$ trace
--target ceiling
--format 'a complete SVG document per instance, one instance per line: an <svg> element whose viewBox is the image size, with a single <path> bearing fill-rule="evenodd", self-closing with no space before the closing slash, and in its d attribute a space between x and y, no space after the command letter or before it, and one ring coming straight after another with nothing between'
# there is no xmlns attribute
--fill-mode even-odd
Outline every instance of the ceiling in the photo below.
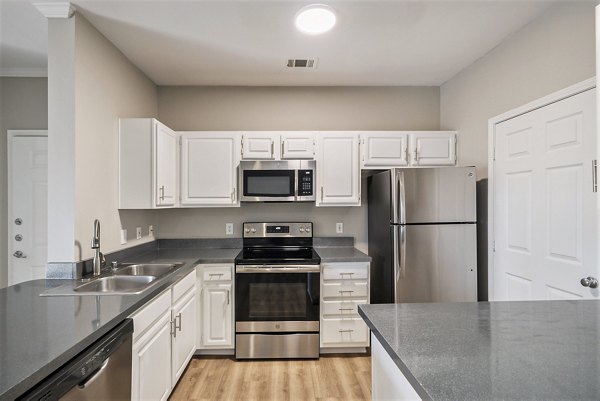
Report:
<svg viewBox="0 0 600 401"><path fill-rule="evenodd" d="M507 1L503 0L447 1L326 1L337 12L338 22L332 31L318 36L304 35L295 29L293 19L298 10L311 2L300 1L75 1L76 8L150 78L160 85L440 85L482 56L547 9L551 1ZM25 10L36 11L31 5L22 3L2 7L2 67L18 65L29 68L43 68L42 55L45 50L46 25L38 16L25 15ZM304 70L286 68L287 58L317 58L317 68ZM28 24L37 24L36 30L27 26L24 38L19 39L14 32L23 31ZM23 21L11 21L5 28L6 14L11 14Z"/></svg>

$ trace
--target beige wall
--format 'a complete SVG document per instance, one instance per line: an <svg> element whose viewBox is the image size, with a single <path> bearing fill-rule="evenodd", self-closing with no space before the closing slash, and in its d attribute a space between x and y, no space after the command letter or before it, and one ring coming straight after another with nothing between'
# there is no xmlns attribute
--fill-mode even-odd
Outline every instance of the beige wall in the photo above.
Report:
<svg viewBox="0 0 600 401"><path fill-rule="evenodd" d="M157 87L84 18L77 14L76 21L75 52L76 56L75 83L76 108L75 189L76 206L75 237L76 245L75 260L87 259L93 256L90 244L94 219L98 218L101 223L101 245L104 253L151 240L148 236L148 225L153 223L151 213L143 211L118 211L118 117L155 117L157 113ZM125 246L120 245L120 230L123 225L135 239L135 226L143 227L144 237L140 240L130 239Z"/></svg>
<svg viewBox="0 0 600 401"><path fill-rule="evenodd" d="M7 273L6 269L7 253L7 145L7 130L16 129L47 129L48 119L48 113L47 78L16 78L0 77L0 288L7 285Z"/></svg>
<svg viewBox="0 0 600 401"><path fill-rule="evenodd" d="M439 128L439 88L435 87L159 87L159 119L175 130L409 130L435 130ZM157 236L162 238L175 237L224 237L226 222L234 223L234 237L241 237L241 223L245 221L314 221L316 236L335 236L335 222L344 222L344 236L355 236L358 247L366 251L367 218L366 197L363 196L363 207L319 208L309 204L244 204L239 208L166 210L156 212L158 216Z"/></svg>
<svg viewBox="0 0 600 401"><path fill-rule="evenodd" d="M595 72L595 60L594 3L584 2L575 2L568 4L558 4L498 46L475 63L441 86L441 110L440 121L442 129L459 130L458 151L458 161L460 165L476 165L479 178L487 177L488 119L533 100L594 76Z"/></svg>

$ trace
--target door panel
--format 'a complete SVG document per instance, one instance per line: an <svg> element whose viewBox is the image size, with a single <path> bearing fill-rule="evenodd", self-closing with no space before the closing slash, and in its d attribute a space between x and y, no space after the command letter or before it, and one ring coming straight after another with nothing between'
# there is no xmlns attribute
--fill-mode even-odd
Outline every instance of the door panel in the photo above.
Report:
<svg viewBox="0 0 600 401"><path fill-rule="evenodd" d="M243 135L243 152L242 159L247 160L263 159L270 160L276 159L278 155L278 150L279 136L272 133L249 133Z"/></svg>
<svg viewBox="0 0 600 401"><path fill-rule="evenodd" d="M8 284L12 285L22 282L45 277L47 260L47 163L48 153L47 136L15 136L10 138L10 186L9 190L10 206L8 213L8 249L9 259ZM21 252L23 257L13 256L17 252ZM14 222L17 218L21 219L21 225Z"/></svg>
<svg viewBox="0 0 600 401"><path fill-rule="evenodd" d="M344 206L360 206L360 176L358 135L353 132L339 133L319 133L318 140L317 183L319 190L317 197L317 206L325 205Z"/></svg>
<svg viewBox="0 0 600 401"><path fill-rule="evenodd" d="M173 337L173 355L172 353L173 367L172 371L173 379L174 386L183 373L189 361L193 355L196 349L196 332L197 302L194 288L191 295L186 298L173 308L173 319L175 319L177 326L176 336Z"/></svg>
<svg viewBox="0 0 600 401"><path fill-rule="evenodd" d="M175 133L159 122L155 122L156 126L155 152L156 156L156 190L155 197L157 206L174 206L176 199L176 168L177 138Z"/></svg>
<svg viewBox="0 0 600 401"><path fill-rule="evenodd" d="M476 222L476 180L475 169L471 167L463 168L438 168L416 169L397 169L393 171L404 177L405 209L406 223L468 222Z"/></svg>
<svg viewBox="0 0 600 401"><path fill-rule="evenodd" d="M232 317L233 301L231 292L232 284L213 284L204 287L202 293L203 304L201 318L203 319L202 336L202 345L206 347L217 346L223 347L232 345Z"/></svg>
<svg viewBox="0 0 600 401"><path fill-rule="evenodd" d="M362 145L362 167L400 167L408 165L408 134L397 132L370 132L361 134Z"/></svg>
<svg viewBox="0 0 600 401"><path fill-rule="evenodd" d="M417 132L410 135L410 147L412 154L411 166L431 166L456 165L456 132Z"/></svg>
<svg viewBox="0 0 600 401"><path fill-rule="evenodd" d="M396 286L396 302L448 302L477 301L476 236L476 224L458 224L456 225L420 225L404 226L405 232L404 262Z"/></svg>
<svg viewBox="0 0 600 401"><path fill-rule="evenodd" d="M237 168L239 164L239 136L233 133L188 133L182 134L181 177L182 205L214 205L225 206L230 205L239 206L237 188Z"/></svg>
<svg viewBox="0 0 600 401"><path fill-rule="evenodd" d="M592 190L592 161L595 157L596 137L595 88L496 125L495 130L495 145L496 159L494 167L495 181L494 210L496 251L494 255L494 300L559 299L596 298L599 292L580 286L580 279L589 276L598 277L597 254L597 225L596 195Z"/></svg>
<svg viewBox="0 0 600 401"><path fill-rule="evenodd" d="M281 135L281 159L314 159L314 132L296 132L294 133L285 133Z"/></svg>

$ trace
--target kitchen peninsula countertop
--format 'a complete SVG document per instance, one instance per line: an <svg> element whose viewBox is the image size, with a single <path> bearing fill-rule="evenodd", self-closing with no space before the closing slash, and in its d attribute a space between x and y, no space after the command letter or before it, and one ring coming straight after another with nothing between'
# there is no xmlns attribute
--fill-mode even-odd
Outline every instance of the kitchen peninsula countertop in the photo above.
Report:
<svg viewBox="0 0 600 401"><path fill-rule="evenodd" d="M445 400L600 400L600 302L593 300L576 301L548 301L408 304L360 305L359 312L379 341L422 399Z"/></svg>

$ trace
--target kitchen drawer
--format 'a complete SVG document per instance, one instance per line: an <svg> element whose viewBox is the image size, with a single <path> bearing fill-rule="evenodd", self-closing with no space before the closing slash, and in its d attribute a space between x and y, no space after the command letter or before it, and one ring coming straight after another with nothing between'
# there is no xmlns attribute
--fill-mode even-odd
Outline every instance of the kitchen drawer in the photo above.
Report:
<svg viewBox="0 0 600 401"><path fill-rule="evenodd" d="M366 280L361 282L339 282L323 283L322 288L322 294L321 294L323 298L332 298L355 299L362 299L367 298L367 284Z"/></svg>
<svg viewBox="0 0 600 401"><path fill-rule="evenodd" d="M208 266L204 265L206 266L201 266L202 272L202 278L203 282L228 281L232 280L232 265L218 265Z"/></svg>
<svg viewBox="0 0 600 401"><path fill-rule="evenodd" d="M364 263L337 263L333 264L324 264L322 271L323 280L366 280L368 277L368 264Z"/></svg>
<svg viewBox="0 0 600 401"><path fill-rule="evenodd" d="M322 319L321 334L321 341L323 347L338 345L358 344L357 343L368 345L369 335L369 329L361 318L348 318L346 319Z"/></svg>
<svg viewBox="0 0 600 401"><path fill-rule="evenodd" d="M171 288L169 288L151 301L131 316L134 324L134 333L133 335L134 341L138 338L156 321L167 312L170 311L171 305Z"/></svg>
<svg viewBox="0 0 600 401"><path fill-rule="evenodd" d="M179 281L173 285L172 290L172 300L174 304L184 295L190 290L195 287L196 279L196 275L194 270L187 275Z"/></svg>
<svg viewBox="0 0 600 401"><path fill-rule="evenodd" d="M324 317L333 315L337 316L341 315L346 316L351 316L358 317L358 305L367 304L367 299L363 299L361 300L354 300L332 301L323 301L321 305L322 305L322 314Z"/></svg>

